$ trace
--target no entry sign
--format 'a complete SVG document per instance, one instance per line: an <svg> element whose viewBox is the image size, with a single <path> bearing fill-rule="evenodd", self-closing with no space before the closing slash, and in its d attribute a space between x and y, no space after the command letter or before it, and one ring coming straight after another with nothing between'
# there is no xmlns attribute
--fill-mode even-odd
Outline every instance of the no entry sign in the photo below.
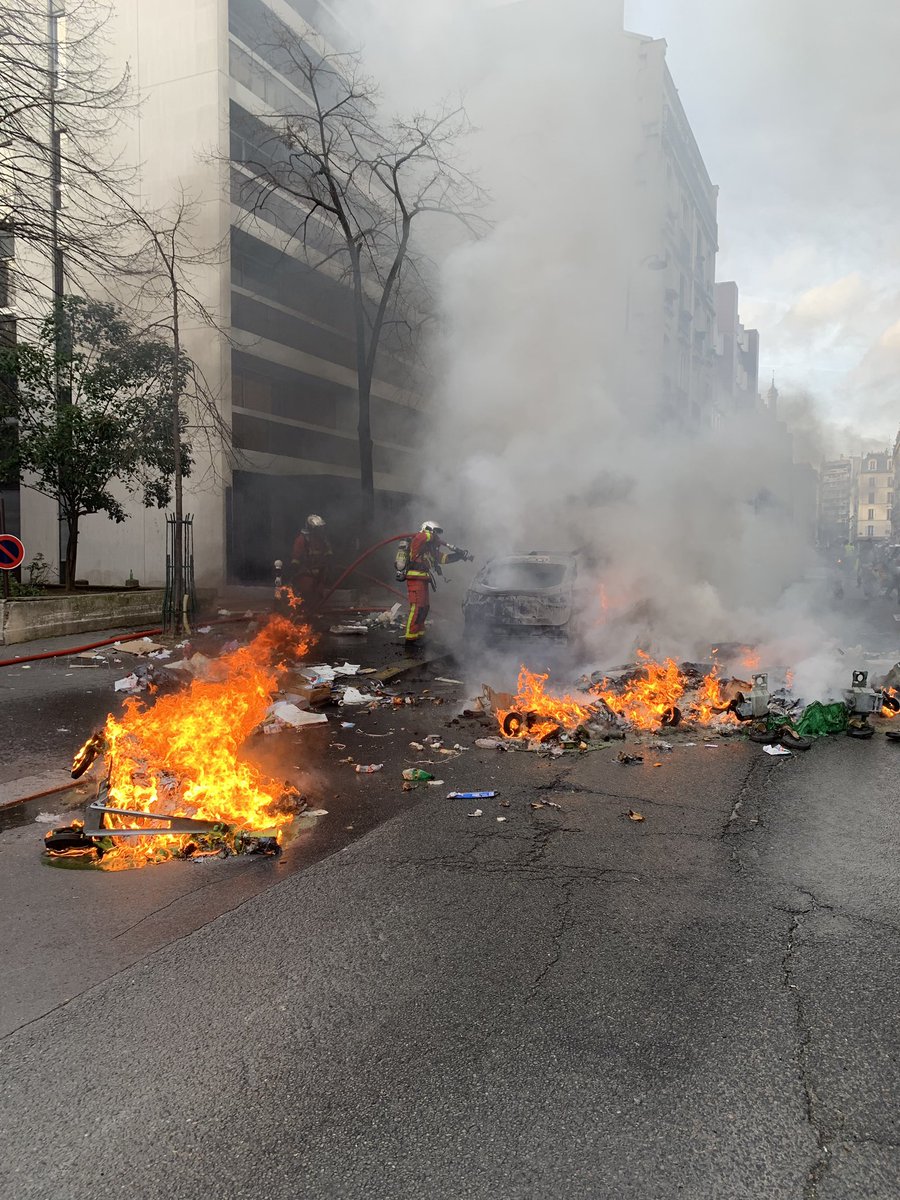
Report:
<svg viewBox="0 0 900 1200"><path fill-rule="evenodd" d="M24 559L24 546L21 540L13 534L3 533L0 537L0 570L13 570L20 566Z"/></svg>

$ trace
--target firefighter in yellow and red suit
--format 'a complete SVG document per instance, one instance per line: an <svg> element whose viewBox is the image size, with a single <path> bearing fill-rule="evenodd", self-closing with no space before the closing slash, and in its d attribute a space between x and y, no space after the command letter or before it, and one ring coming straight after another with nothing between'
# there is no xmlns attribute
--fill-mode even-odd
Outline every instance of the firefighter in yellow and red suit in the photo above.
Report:
<svg viewBox="0 0 900 1200"><path fill-rule="evenodd" d="M424 636L426 619L430 609L430 589L434 587L434 574L441 574L441 567L448 563L471 560L471 556L467 550L460 549L443 541L443 529L433 521L426 521L410 541L405 577L410 608L405 630L405 639L407 643L418 641Z"/></svg>

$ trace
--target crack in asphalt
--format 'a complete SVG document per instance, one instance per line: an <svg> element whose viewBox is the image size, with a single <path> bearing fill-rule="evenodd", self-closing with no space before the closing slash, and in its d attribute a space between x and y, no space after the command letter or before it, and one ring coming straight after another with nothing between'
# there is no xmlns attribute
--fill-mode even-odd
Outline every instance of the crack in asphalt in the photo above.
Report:
<svg viewBox="0 0 900 1200"><path fill-rule="evenodd" d="M747 820L747 825L743 828L732 828L744 818L744 806L746 801L754 797L761 797L773 765L764 758L753 758L751 762L744 780L720 834L721 839L742 837L758 828L765 828L762 818L762 806L758 799L755 811ZM765 778L760 782L756 777L767 767Z"/></svg>
<svg viewBox="0 0 900 1200"><path fill-rule="evenodd" d="M570 877L562 882L562 897L554 907L558 920L557 927L551 936L550 946L546 961L539 970L524 1001L525 1006L531 1003L549 974L560 961L563 940L572 918L573 890L576 881Z"/></svg>
<svg viewBox="0 0 900 1200"><path fill-rule="evenodd" d="M797 1038L794 1054L807 1123L816 1140L817 1151L808 1169L803 1189L803 1200L817 1200L820 1187L832 1163L832 1154L828 1144L838 1140L843 1124L843 1115L836 1111L831 1119L825 1106L816 1093L810 1065L810 1051L812 1043L812 1027L807 1004L800 986L796 979L796 954L797 942L803 928L805 919L822 907L810 892L801 891L806 907L792 910L777 909L791 916L784 953L781 960L782 986L792 997Z"/></svg>

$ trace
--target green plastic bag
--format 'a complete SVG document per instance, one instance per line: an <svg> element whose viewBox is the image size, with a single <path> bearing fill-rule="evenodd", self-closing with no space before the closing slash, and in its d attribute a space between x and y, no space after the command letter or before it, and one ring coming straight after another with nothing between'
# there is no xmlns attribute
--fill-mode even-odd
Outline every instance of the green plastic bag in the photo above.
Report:
<svg viewBox="0 0 900 1200"><path fill-rule="evenodd" d="M797 720L792 721L783 716L769 714L769 729L778 729L788 724L800 737L815 738L846 731L848 720L848 713L845 703L837 702L825 705L817 701L807 706Z"/></svg>

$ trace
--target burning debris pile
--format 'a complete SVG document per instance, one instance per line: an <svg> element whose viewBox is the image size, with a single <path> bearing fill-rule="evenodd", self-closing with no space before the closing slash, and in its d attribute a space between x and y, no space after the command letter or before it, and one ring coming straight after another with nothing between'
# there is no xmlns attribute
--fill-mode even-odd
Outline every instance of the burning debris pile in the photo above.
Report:
<svg viewBox="0 0 900 1200"><path fill-rule="evenodd" d="M154 704L130 697L121 716L108 716L104 729L90 738L74 757L72 776L78 777L101 757L106 771L96 800L88 808L85 822L48 833L45 846L49 855L96 857L104 868L115 869L145 865L177 856L276 851L281 832L304 805L295 788L268 777L240 754L245 741L267 721L283 664L305 657L311 644L310 629L274 616L251 642L204 664L203 677L194 677L184 691L157 697Z"/></svg>
<svg viewBox="0 0 900 1200"><path fill-rule="evenodd" d="M579 681L579 695L556 694L548 690L549 676L520 668L516 694L495 692L485 685L482 706L497 722L502 743L553 753L590 749L593 742L624 738L626 731L639 734L701 731L727 737L743 733L754 742L797 750L809 749L814 738L842 732L856 738L870 738L876 730L868 718L876 716L892 719L900 712L900 692L886 680L878 690L869 687L866 671L853 671L851 686L839 701L805 703L790 693L791 672L787 672L785 686L770 692L768 673L753 672L751 679L722 675L717 664L676 663L671 657L659 663L641 652L637 664L606 673L598 672ZM900 731L887 735L900 741Z"/></svg>

